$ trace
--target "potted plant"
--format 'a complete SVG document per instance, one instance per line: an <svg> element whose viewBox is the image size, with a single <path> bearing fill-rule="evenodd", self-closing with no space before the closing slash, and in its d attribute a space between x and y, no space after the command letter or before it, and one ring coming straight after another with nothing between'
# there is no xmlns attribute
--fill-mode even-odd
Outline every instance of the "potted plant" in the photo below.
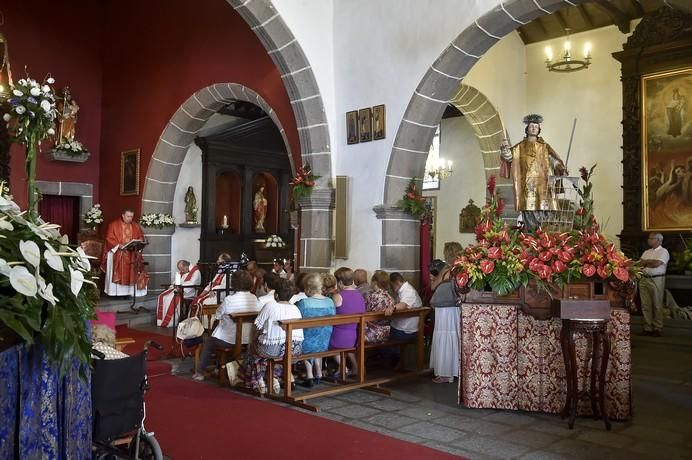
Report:
<svg viewBox="0 0 692 460"><path fill-rule="evenodd" d="M76 140L70 140L63 138L50 152L52 160L84 163L89 158L90 152L84 148L83 144Z"/></svg>

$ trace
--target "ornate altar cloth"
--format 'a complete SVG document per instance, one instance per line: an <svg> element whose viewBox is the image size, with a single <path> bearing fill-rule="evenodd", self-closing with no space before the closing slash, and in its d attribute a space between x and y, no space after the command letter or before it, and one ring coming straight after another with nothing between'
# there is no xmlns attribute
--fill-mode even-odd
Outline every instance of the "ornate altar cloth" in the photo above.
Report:
<svg viewBox="0 0 692 460"><path fill-rule="evenodd" d="M560 344L561 319L538 320L522 312L520 305L466 303L461 308L461 326L459 403L471 408L492 408L561 413L566 399L565 369ZM615 420L626 420L631 414L631 361L629 312L623 309L612 309L608 327L611 343L611 352L606 381L606 405L609 417ZM591 350L584 337L577 337L578 390L588 388ZM578 414L592 414L590 405L587 400L579 402Z"/></svg>

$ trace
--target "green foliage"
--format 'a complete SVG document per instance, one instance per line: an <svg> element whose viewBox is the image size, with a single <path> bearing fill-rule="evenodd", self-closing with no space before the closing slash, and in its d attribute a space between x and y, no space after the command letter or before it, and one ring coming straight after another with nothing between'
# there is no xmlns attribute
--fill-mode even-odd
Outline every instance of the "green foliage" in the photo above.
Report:
<svg viewBox="0 0 692 460"><path fill-rule="evenodd" d="M397 203L397 207L401 208L416 217L421 217L426 213L425 200L417 189L416 179L414 176L409 183L402 199Z"/></svg>

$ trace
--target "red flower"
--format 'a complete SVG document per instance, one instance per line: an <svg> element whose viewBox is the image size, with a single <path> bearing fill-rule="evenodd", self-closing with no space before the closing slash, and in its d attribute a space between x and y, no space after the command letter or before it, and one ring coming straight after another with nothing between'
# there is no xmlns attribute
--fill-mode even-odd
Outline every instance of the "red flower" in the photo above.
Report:
<svg viewBox="0 0 692 460"><path fill-rule="evenodd" d="M552 271L550 267L546 265L541 265L538 270L539 277L542 279L547 280L549 279L552 273Z"/></svg>
<svg viewBox="0 0 692 460"><path fill-rule="evenodd" d="M613 273L617 279L623 282L627 282L629 279L629 273L627 269L620 267L618 267L613 270Z"/></svg>
<svg viewBox="0 0 692 460"><path fill-rule="evenodd" d="M597 268L597 274L603 279L605 279L609 277L608 271L608 267L604 265L602 265Z"/></svg>
<svg viewBox="0 0 692 460"><path fill-rule="evenodd" d="M539 271L540 267L544 265L538 258L535 258L529 262L529 269L532 271L537 273Z"/></svg>
<svg viewBox="0 0 692 460"><path fill-rule="evenodd" d="M493 261L488 259L484 259L480 261L480 267L482 272L486 274L488 274L492 273L495 267L495 265Z"/></svg>
<svg viewBox="0 0 692 460"><path fill-rule="evenodd" d="M495 194L496 180L494 175L491 175L488 181L487 188L489 195L493 196Z"/></svg>
<svg viewBox="0 0 692 460"><path fill-rule="evenodd" d="M581 207L577 209L576 214L577 216L581 216L584 215L586 211L585 208Z"/></svg>
<svg viewBox="0 0 692 460"><path fill-rule="evenodd" d="M552 255L550 251L544 251L539 254L539 258L543 261L546 262L551 260L552 256Z"/></svg>
<svg viewBox="0 0 692 460"><path fill-rule="evenodd" d="M410 199L414 199L416 198L414 193L413 192L409 192L408 191L407 196Z"/></svg>
<svg viewBox="0 0 692 460"><path fill-rule="evenodd" d="M596 272L596 268L594 265L588 264L584 264L582 268L582 272L584 276L589 277L593 277Z"/></svg>
<svg viewBox="0 0 692 460"><path fill-rule="evenodd" d="M579 168L579 170L581 179L585 181L585 182L588 181L589 177L587 169L583 166Z"/></svg>
<svg viewBox="0 0 692 460"><path fill-rule="evenodd" d="M567 270L567 266L561 261L559 260L555 260L552 265L553 271L556 273L561 273Z"/></svg>
<svg viewBox="0 0 692 460"><path fill-rule="evenodd" d="M502 258L503 255L502 250L500 247L492 247L488 249L488 258L494 259L498 259Z"/></svg>
<svg viewBox="0 0 692 460"><path fill-rule="evenodd" d="M306 186L311 187L315 185L314 181L310 180L306 180L305 183Z"/></svg>
<svg viewBox="0 0 692 460"><path fill-rule="evenodd" d="M572 261L573 260L573 256L568 251L564 250L558 253L558 258L564 263L568 263Z"/></svg>
<svg viewBox="0 0 692 460"><path fill-rule="evenodd" d="M465 272L461 272L456 274L456 285L461 288L465 287L468 284L469 278L468 274Z"/></svg>

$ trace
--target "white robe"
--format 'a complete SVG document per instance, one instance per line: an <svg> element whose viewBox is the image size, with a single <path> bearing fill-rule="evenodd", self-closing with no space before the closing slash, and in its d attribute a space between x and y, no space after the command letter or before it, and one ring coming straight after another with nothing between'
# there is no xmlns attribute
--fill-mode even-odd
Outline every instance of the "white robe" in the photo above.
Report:
<svg viewBox="0 0 692 460"><path fill-rule="evenodd" d="M180 299L178 290L175 286L198 286L201 282L202 276L197 266L193 266L188 273L182 275L177 271L175 275L174 286L162 292L158 297L157 306L157 326L162 327L175 327L180 318L179 314L180 310ZM197 288L184 288L184 299L193 299L197 293Z"/></svg>
<svg viewBox="0 0 692 460"><path fill-rule="evenodd" d="M113 255L120 247L120 245L115 245L107 254L106 273L104 285L104 292L109 296L123 296L132 295L134 290L132 285L124 285L115 283L112 281L113 273ZM136 289L135 297L144 297L147 293L147 288L145 285L144 289Z"/></svg>

